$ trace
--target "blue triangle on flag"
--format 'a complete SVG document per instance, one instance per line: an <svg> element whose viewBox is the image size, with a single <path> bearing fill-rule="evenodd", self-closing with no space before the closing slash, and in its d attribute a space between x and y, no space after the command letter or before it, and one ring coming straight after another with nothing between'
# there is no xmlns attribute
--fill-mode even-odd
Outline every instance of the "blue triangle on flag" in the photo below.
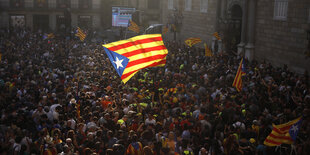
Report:
<svg viewBox="0 0 310 155"><path fill-rule="evenodd" d="M115 69L119 75L121 77L129 61L130 60L126 57L115 52L108 49L104 47L104 49L110 60Z"/></svg>
<svg viewBox="0 0 310 155"><path fill-rule="evenodd" d="M291 126L289 130L289 133L291 137L294 141L296 140L299 129L302 121L302 119L300 119L300 120Z"/></svg>

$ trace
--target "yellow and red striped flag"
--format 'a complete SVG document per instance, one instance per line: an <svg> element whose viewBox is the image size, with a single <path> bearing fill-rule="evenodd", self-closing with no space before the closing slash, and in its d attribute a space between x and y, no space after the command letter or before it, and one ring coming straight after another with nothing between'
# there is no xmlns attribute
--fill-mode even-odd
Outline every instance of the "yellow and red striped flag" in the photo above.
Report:
<svg viewBox="0 0 310 155"><path fill-rule="evenodd" d="M242 58L239 65L235 78L233 83L233 87L236 87L237 91L240 92L242 88L242 76L244 76L246 74L245 69L245 64L243 58Z"/></svg>
<svg viewBox="0 0 310 155"><path fill-rule="evenodd" d="M139 27L136 23L131 20L130 19L128 29L137 33L141 32L140 31L140 28Z"/></svg>
<svg viewBox="0 0 310 155"><path fill-rule="evenodd" d="M192 46L201 42L201 39L199 38L188 38L185 42L188 46L192 47Z"/></svg>
<svg viewBox="0 0 310 155"><path fill-rule="evenodd" d="M0 53L0 63L2 60L2 53Z"/></svg>
<svg viewBox="0 0 310 155"><path fill-rule="evenodd" d="M273 123L273 127L272 131L267 137L264 142L265 145L268 146L277 146L282 144L283 143L288 144L292 144L296 139L300 126L302 121L302 117L300 117L296 119L286 123L278 125L274 125Z"/></svg>
<svg viewBox="0 0 310 155"><path fill-rule="evenodd" d="M213 55L212 51L210 50L206 43L204 43L205 49L205 56L210 57L214 56Z"/></svg>
<svg viewBox="0 0 310 155"><path fill-rule="evenodd" d="M104 49L106 52L112 64L121 78L124 83L125 83L136 73L140 70L145 68L161 66L164 66L166 62L166 58L168 51L165 46L162 39L161 34L148 34L146 35L142 35L138 36L125 40L123 40L103 45Z"/></svg>
<svg viewBox="0 0 310 155"><path fill-rule="evenodd" d="M81 30L79 26L77 29L76 35L75 33L75 36L79 37L81 41L85 41L84 40L86 37L86 33L83 32L82 29Z"/></svg>
<svg viewBox="0 0 310 155"><path fill-rule="evenodd" d="M54 38L56 36L52 33L48 33L50 34L47 34L47 38Z"/></svg>
<svg viewBox="0 0 310 155"><path fill-rule="evenodd" d="M215 32L213 35L217 40L221 40L221 38L218 33L219 32Z"/></svg>

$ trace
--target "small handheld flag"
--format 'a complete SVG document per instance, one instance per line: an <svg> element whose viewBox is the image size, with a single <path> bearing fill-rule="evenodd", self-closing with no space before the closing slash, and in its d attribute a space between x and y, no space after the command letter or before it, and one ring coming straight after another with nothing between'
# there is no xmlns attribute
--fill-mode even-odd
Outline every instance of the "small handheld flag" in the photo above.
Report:
<svg viewBox="0 0 310 155"><path fill-rule="evenodd" d="M213 35L217 40L221 40L221 38L218 33L219 32L215 32Z"/></svg>
<svg viewBox="0 0 310 155"><path fill-rule="evenodd" d="M85 41L84 40L86 37L86 33L83 32L82 29L81 30L79 26L77 29L76 35L75 33L75 36L79 37L81 41Z"/></svg>
<svg viewBox="0 0 310 155"><path fill-rule="evenodd" d="M130 19L128 29L137 33L141 32L140 31L140 28L139 27L136 23L131 20Z"/></svg>
<svg viewBox="0 0 310 155"><path fill-rule="evenodd" d="M277 146L282 144L283 143L288 144L292 144L296 139L300 126L302 122L302 117L300 117L296 119L283 124L278 125L274 125L273 123L273 127L272 131L267 137L264 142L265 145L270 146Z"/></svg>
<svg viewBox="0 0 310 155"><path fill-rule="evenodd" d="M188 38L185 42L188 46L192 47L192 46L201 42L201 39L199 38Z"/></svg>
<svg viewBox="0 0 310 155"><path fill-rule="evenodd" d="M244 76L246 74L245 69L245 63L243 59L244 58L242 58L239 65L235 78L233 83L233 87L236 87L237 91L240 92L242 88L242 76Z"/></svg>
<svg viewBox="0 0 310 155"><path fill-rule="evenodd" d="M165 46L163 42L162 38L160 34L149 34L143 35L138 36L125 40L123 40L103 45L104 49L108 56L113 66L121 78L124 83L125 83L136 73L140 70L145 68L161 66L164 66L166 62L166 58L168 51Z"/></svg>
<svg viewBox="0 0 310 155"><path fill-rule="evenodd" d="M212 57L213 55L212 51L209 49L206 43L204 43L205 51L205 56L208 57Z"/></svg>

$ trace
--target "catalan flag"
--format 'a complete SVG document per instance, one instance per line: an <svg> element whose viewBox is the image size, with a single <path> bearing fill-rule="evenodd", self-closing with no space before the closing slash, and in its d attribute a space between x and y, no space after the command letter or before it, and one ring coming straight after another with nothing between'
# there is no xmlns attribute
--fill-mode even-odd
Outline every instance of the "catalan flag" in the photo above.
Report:
<svg viewBox="0 0 310 155"><path fill-rule="evenodd" d="M48 33L50 34L44 34L43 36L43 40L48 39L54 38L56 36L52 33Z"/></svg>
<svg viewBox="0 0 310 155"><path fill-rule="evenodd" d="M213 55L212 51L210 49L207 45L208 44L204 43L205 51L205 56L208 57L212 57Z"/></svg>
<svg viewBox="0 0 310 155"><path fill-rule="evenodd" d="M233 83L233 87L236 87L237 91L240 92L242 88L242 76L244 76L246 74L245 69L245 63L243 59L244 58L242 58L239 65L235 78Z"/></svg>
<svg viewBox="0 0 310 155"><path fill-rule="evenodd" d="M166 25L163 29L163 34L166 34L167 33L169 29L168 30L168 25Z"/></svg>
<svg viewBox="0 0 310 155"><path fill-rule="evenodd" d="M136 23L131 20L129 22L128 29L137 33L141 32L140 31L140 28L139 27Z"/></svg>
<svg viewBox="0 0 310 155"><path fill-rule="evenodd" d="M176 25L174 24L171 25L173 31L176 32Z"/></svg>
<svg viewBox="0 0 310 155"><path fill-rule="evenodd" d="M108 56L112 64L121 78L124 83L125 83L136 73L140 70L146 68L160 66L164 66L166 62L166 58L168 51L165 46L163 42L162 38L160 34L149 34L143 35L138 36L125 40L123 40L103 45L104 49Z"/></svg>
<svg viewBox="0 0 310 155"><path fill-rule="evenodd" d="M188 46L192 47L192 46L201 42L201 39L199 38L188 38L185 42Z"/></svg>
<svg viewBox="0 0 310 155"><path fill-rule="evenodd" d="M0 63L2 60L2 53L0 53Z"/></svg>
<svg viewBox="0 0 310 155"><path fill-rule="evenodd" d="M296 119L283 124L278 125L274 125L273 123L273 127L272 131L267 137L264 142L265 145L268 146L277 146L282 144L283 143L288 144L292 144L296 139L300 126L302 122L302 117L300 117Z"/></svg>
<svg viewBox="0 0 310 155"><path fill-rule="evenodd" d="M221 40L221 38L218 33L219 32L215 32L213 35L217 40Z"/></svg>
<svg viewBox="0 0 310 155"><path fill-rule="evenodd" d="M81 28L80 30L80 27L78 27L76 32L75 36L79 37L81 41L85 41L84 40L86 37L86 33L83 32Z"/></svg>

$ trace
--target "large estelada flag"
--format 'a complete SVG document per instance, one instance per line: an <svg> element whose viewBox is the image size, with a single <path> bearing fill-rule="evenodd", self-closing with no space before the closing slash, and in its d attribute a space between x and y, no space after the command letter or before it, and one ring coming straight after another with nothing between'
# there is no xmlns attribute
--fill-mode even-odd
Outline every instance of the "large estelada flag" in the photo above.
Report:
<svg viewBox="0 0 310 155"><path fill-rule="evenodd" d="M233 83L233 87L236 87L237 91L240 92L242 88L242 76L244 76L246 74L245 63L243 59L244 58L242 58L239 65L235 78Z"/></svg>
<svg viewBox="0 0 310 155"><path fill-rule="evenodd" d="M129 22L128 29L137 33L141 32L140 31L140 28L139 27L136 23L131 20L129 20Z"/></svg>
<svg viewBox="0 0 310 155"><path fill-rule="evenodd" d="M124 83L125 83L136 73L140 70L146 68L160 66L164 66L166 62L166 58L168 51L165 46L162 39L161 34L148 34L146 35L142 35L138 36L125 40L123 40L103 45L104 49L106 52L112 64L121 78Z"/></svg>
<svg viewBox="0 0 310 155"><path fill-rule="evenodd" d="M192 46L201 42L201 39L199 38L188 38L185 42L188 46L192 47Z"/></svg>
<svg viewBox="0 0 310 155"><path fill-rule="evenodd" d="M267 137L264 142L265 145L270 146L277 146L282 144L283 143L288 144L292 144L296 139L300 126L302 122L302 117L300 117L296 119L283 124L278 125L274 125L273 123L273 127L272 131Z"/></svg>
<svg viewBox="0 0 310 155"><path fill-rule="evenodd" d="M85 41L84 40L86 37L86 33L84 33L80 27L77 27L77 30L75 36L79 37L81 41Z"/></svg>

